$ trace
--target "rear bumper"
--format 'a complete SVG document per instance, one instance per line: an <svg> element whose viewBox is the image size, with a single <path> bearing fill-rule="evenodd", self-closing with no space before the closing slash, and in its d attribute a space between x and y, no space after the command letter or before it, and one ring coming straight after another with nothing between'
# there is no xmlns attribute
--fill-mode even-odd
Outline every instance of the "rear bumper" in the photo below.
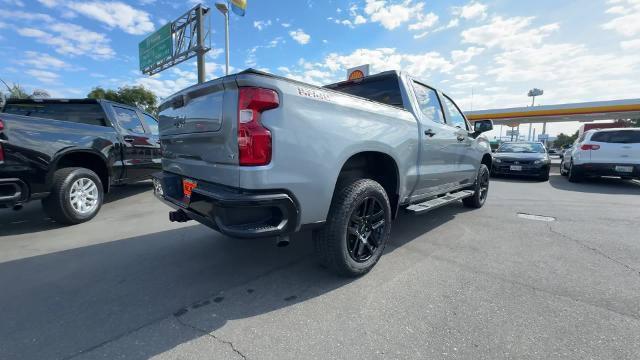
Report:
<svg viewBox="0 0 640 360"><path fill-rule="evenodd" d="M28 187L25 182L17 178L4 178L0 180L0 207L12 207L16 205L21 204L28 201L29 195Z"/></svg>
<svg viewBox="0 0 640 360"><path fill-rule="evenodd" d="M299 220L299 210L292 196L282 191L254 191L232 188L216 184L199 181L190 198L183 196L182 181L183 177L178 175L166 172L162 172L153 174L154 188L154 193L159 199L188 217L212 228L228 236L243 238L255 238L282 235L294 232L297 228Z"/></svg>
<svg viewBox="0 0 640 360"><path fill-rule="evenodd" d="M631 164L609 163L592 163L578 164L573 163L573 172L577 171L580 175L585 176L618 176L625 177L640 178L640 164ZM625 172L616 170L616 166L629 167L633 167L633 170L630 172Z"/></svg>
<svg viewBox="0 0 640 360"><path fill-rule="evenodd" d="M492 171L494 174L507 175L535 176L541 176L550 172L550 164L542 165L521 165L521 170L517 171L510 168L512 164L505 165L497 164L492 165Z"/></svg>

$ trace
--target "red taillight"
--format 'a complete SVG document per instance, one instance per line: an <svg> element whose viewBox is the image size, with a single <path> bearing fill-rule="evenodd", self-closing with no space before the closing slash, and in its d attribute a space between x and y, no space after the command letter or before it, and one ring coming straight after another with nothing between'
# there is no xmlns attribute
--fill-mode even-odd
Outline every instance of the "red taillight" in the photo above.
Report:
<svg viewBox="0 0 640 360"><path fill-rule="evenodd" d="M584 144L579 148L582 150L598 150L600 147L600 145L592 144Z"/></svg>
<svg viewBox="0 0 640 360"><path fill-rule="evenodd" d="M278 94L275 90L252 87L240 87L239 92L238 119L238 132L239 164L243 166L256 166L269 164L271 160L272 149L271 136L271 132L260 123L261 112L279 107L279 99Z"/></svg>
<svg viewBox="0 0 640 360"><path fill-rule="evenodd" d="M0 120L0 130L1 132L4 128L4 125L1 119Z"/></svg>

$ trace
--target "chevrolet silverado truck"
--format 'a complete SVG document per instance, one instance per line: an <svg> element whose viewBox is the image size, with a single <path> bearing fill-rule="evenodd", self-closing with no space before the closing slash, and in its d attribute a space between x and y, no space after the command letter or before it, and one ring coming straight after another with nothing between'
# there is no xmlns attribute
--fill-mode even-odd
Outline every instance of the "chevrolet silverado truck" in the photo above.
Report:
<svg viewBox="0 0 640 360"><path fill-rule="evenodd" d="M90 220L97 214L103 202L104 194L108 192L112 185L120 185L150 178L151 174L161 169L161 159L157 121L153 116L133 107L105 100L85 99L44 99L40 100L9 100L0 113L0 207L19 209L28 201L41 199L44 211L54 220L63 224L76 224Z"/></svg>
<svg viewBox="0 0 640 360"><path fill-rule="evenodd" d="M481 134L492 129L491 121L478 121L472 126L450 97L403 72L390 71L363 78L319 87L250 69L242 72L190 87L169 97L160 105L159 120L163 171L154 175L154 193L175 209L168 214L171 221L195 220L229 236L246 238L275 237L279 246L288 244L290 233L311 229L319 262L340 274L354 277L366 273L377 263L389 239L392 221L402 209L414 213L422 213L458 200L468 207L479 208L486 202L489 186L489 171L492 160L489 141Z"/></svg>

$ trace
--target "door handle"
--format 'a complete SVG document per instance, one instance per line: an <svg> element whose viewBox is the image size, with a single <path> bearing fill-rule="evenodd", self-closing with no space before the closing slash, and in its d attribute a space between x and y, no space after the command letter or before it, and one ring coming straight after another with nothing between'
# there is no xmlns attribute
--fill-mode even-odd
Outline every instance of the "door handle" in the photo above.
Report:
<svg viewBox="0 0 640 360"><path fill-rule="evenodd" d="M462 135L457 135L457 139L460 143L461 142L465 140L465 137Z"/></svg>
<svg viewBox="0 0 640 360"><path fill-rule="evenodd" d="M429 130L425 130L424 134L430 137L432 137L436 135L436 133L431 129L427 129Z"/></svg>
<svg viewBox="0 0 640 360"><path fill-rule="evenodd" d="M135 141L135 137L128 135L124 136L123 138L125 142L129 142L130 143Z"/></svg>

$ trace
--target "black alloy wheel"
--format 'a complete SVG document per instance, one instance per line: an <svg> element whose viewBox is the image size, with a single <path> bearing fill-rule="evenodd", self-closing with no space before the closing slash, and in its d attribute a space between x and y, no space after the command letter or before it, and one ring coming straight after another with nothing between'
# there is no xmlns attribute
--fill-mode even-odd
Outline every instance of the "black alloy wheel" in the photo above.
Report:
<svg viewBox="0 0 640 360"><path fill-rule="evenodd" d="M350 217L346 239L347 243L347 249L351 258L357 262L365 262L371 258L376 252L385 234L384 230L386 225L384 208L376 198L372 197L365 197L354 209Z"/></svg>

